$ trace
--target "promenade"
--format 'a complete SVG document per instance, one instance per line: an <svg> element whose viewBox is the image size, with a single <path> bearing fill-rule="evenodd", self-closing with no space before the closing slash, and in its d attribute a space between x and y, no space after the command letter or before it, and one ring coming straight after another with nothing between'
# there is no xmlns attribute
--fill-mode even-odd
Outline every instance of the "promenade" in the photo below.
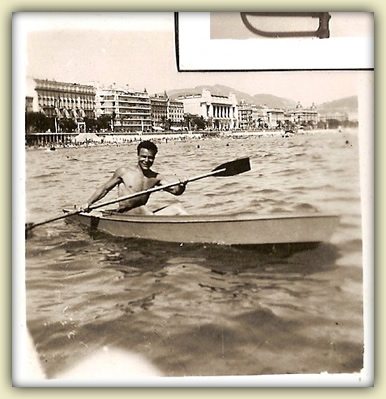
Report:
<svg viewBox="0 0 386 399"><path fill-rule="evenodd" d="M129 133L123 134L101 133L82 133L81 135L74 133L65 135L52 133L35 133L30 135L30 141L26 143L26 147L31 148L63 148L85 146L116 145L120 145L149 140L157 142L180 141L214 139L240 139L270 137L276 136L286 138L299 135L310 134L321 134L329 132L335 132L340 133L346 129L314 129L310 130L300 130L296 133L283 130L231 131L202 131L194 132L190 131L182 133L169 132L145 133ZM78 135L82 137L77 139Z"/></svg>

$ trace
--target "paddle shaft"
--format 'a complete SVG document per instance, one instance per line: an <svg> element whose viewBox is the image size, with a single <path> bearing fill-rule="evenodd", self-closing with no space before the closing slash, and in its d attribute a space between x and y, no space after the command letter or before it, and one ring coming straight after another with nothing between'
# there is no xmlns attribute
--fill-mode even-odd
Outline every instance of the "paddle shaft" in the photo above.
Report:
<svg viewBox="0 0 386 399"><path fill-rule="evenodd" d="M217 175L224 176L233 176L250 170L249 158L243 158L232 161L220 165L209 173L196 176L185 180L184 184L202 179L208 177ZM92 205L87 209L89 211L115 203L135 198L144 195L150 194L157 191L161 191L174 186L181 184L181 180L168 184L154 187L150 189L138 192L94 205ZM36 227L71 216L84 212L83 210L76 210L54 218L48 219L44 221L36 223L27 223L25 227L26 232Z"/></svg>
<svg viewBox="0 0 386 399"><path fill-rule="evenodd" d="M141 196L141 195L150 194L157 191L161 191L174 186L181 184L178 180L177 182L169 183L165 185L153 187L153 188L124 196L98 204L89 206L89 209L92 210L109 205L114 203L131 199ZM226 170L224 168L191 178L185 180L185 184L218 174Z"/></svg>
<svg viewBox="0 0 386 399"><path fill-rule="evenodd" d="M36 227L65 218L70 216L75 215L82 212L83 211L77 210L76 211L70 212L67 213L53 218L47 219L41 222L35 223L26 223L25 229L26 231L31 230Z"/></svg>
<svg viewBox="0 0 386 399"><path fill-rule="evenodd" d="M178 185L182 183L179 181L156 187L150 189L138 192L125 196L115 199L100 203L101 204L91 205L88 210L93 210L122 201L132 199L146 194L150 194L157 191L161 191L176 185ZM80 210L75 210L77 211L70 212L54 218L48 219L44 221L36 223L28 224L28 222L26 226L26 230L32 230L33 228L71 216L84 212ZM221 173L225 171L225 167L224 168L191 178L185 181L187 183L195 181Z"/></svg>

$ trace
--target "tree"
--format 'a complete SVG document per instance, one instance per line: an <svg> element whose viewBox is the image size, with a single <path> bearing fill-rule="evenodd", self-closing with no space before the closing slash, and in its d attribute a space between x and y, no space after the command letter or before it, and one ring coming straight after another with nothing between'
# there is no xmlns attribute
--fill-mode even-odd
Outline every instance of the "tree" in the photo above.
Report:
<svg viewBox="0 0 386 399"><path fill-rule="evenodd" d="M106 130L110 127L111 119L111 115L102 115L96 119L96 127L98 131L102 130Z"/></svg>
<svg viewBox="0 0 386 399"><path fill-rule="evenodd" d="M115 111L113 111L111 117L111 129L114 133L115 129L115 124L116 116L117 116Z"/></svg>
<svg viewBox="0 0 386 399"><path fill-rule="evenodd" d="M327 127L327 123L323 121L318 121L317 126L318 129L326 129Z"/></svg>
<svg viewBox="0 0 386 399"><path fill-rule="evenodd" d="M92 132L96 131L97 129L97 123L96 119L92 118L89 118L85 117L84 120L85 124L86 122L86 127L87 131Z"/></svg>
<svg viewBox="0 0 386 399"><path fill-rule="evenodd" d="M59 124L61 128L62 132L73 132L77 127L77 126L76 122L72 119L70 119L64 118L59 121Z"/></svg>
<svg viewBox="0 0 386 399"><path fill-rule="evenodd" d="M46 132L49 128L51 131L55 131L51 128L53 128L52 124L53 120L49 120L53 118L48 118L41 112L27 112L25 115L25 127L26 133L42 132Z"/></svg>
<svg viewBox="0 0 386 399"><path fill-rule="evenodd" d="M335 129L339 127L340 126L340 122L338 120L334 119L329 119L327 120L328 124L328 127L331 129Z"/></svg>
<svg viewBox="0 0 386 399"><path fill-rule="evenodd" d="M196 129L199 130L205 130L206 126L206 123L203 117L204 116L197 117L199 116L194 116L192 121L195 126Z"/></svg>
<svg viewBox="0 0 386 399"><path fill-rule="evenodd" d="M189 131L190 129L191 131L191 127L192 115L188 113L184 115L184 119L185 125Z"/></svg>
<svg viewBox="0 0 386 399"><path fill-rule="evenodd" d="M162 126L165 130L166 128L166 116L162 115L161 118L161 128Z"/></svg>

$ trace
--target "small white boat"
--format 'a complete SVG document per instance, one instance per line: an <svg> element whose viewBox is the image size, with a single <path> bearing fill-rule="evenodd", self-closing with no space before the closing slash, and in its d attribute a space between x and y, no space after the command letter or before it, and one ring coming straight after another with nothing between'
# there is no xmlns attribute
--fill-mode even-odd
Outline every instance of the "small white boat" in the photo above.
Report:
<svg viewBox="0 0 386 399"><path fill-rule="evenodd" d="M339 217L330 215L278 216L249 217L238 215L212 215L196 216L192 215L170 216L153 215L143 216L126 215L114 212L94 211L87 213L78 213L71 215L66 219L77 222L93 230L97 230L117 237L136 238L168 242L183 243L207 243L229 245L248 245L302 243L316 243L329 241L339 222ZM70 210L63 210L70 213Z"/></svg>
<svg viewBox="0 0 386 399"><path fill-rule="evenodd" d="M89 228L119 237L136 238L177 243L207 243L229 245L242 245L314 243L328 241L339 222L339 217L328 215L305 215L299 216L283 215L251 217L243 215L182 215L176 216L156 215L141 216L127 215L111 211L95 211L111 204L169 188L181 182L177 181L163 186L159 186L116 199L93 205L86 211L65 209L62 215L37 223L27 223L25 227L26 237L31 230L38 226L65 218L76 221ZM208 173L190 178L185 182L191 182L211 176L222 177L234 176L250 170L250 159L246 157L225 163L220 165Z"/></svg>

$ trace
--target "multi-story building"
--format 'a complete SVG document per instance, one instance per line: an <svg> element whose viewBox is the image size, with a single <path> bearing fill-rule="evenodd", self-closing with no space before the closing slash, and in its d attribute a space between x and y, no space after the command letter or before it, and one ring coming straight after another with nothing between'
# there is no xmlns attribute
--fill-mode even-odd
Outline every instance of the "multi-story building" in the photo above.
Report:
<svg viewBox="0 0 386 399"><path fill-rule="evenodd" d="M340 122L344 122L349 120L349 117L347 113L343 112L331 112L333 113L323 114L319 116L319 120L325 122L329 120L336 120Z"/></svg>
<svg viewBox="0 0 386 399"><path fill-rule="evenodd" d="M138 91L128 88L124 89L113 86L107 87L98 86L96 92L96 118L105 115L110 116L111 120L111 130L115 132L146 132L151 131L152 124L151 115L151 109L150 98L146 90L142 91Z"/></svg>
<svg viewBox="0 0 386 399"><path fill-rule="evenodd" d="M51 80L32 79L35 83L34 91L37 94L32 97L32 109L37 112L41 112L48 117L55 117L59 119L63 118L68 119L72 119L77 123L78 127L84 126L84 118L94 118L95 100L95 88L91 85L84 85L73 83L59 82ZM27 97L28 103L31 104L31 99ZM29 105L30 110L31 106Z"/></svg>
<svg viewBox="0 0 386 399"><path fill-rule="evenodd" d="M271 109L267 109L268 125L270 129L275 129L280 127L284 124L285 120L285 112L283 109L273 108L269 108Z"/></svg>
<svg viewBox="0 0 386 399"><path fill-rule="evenodd" d="M167 117L170 122L171 122L171 126L175 126L178 127L182 125L184 121L184 106L183 102L169 100L168 105L168 113Z"/></svg>
<svg viewBox="0 0 386 399"><path fill-rule="evenodd" d="M221 130L227 130L238 127L238 106L236 96L232 93L227 96L212 94L209 90L203 89L201 93L178 96L176 100L182 102L184 105L185 112L194 115L202 116L208 124L208 128L213 128Z"/></svg>
<svg viewBox="0 0 386 399"><path fill-rule="evenodd" d="M268 128L268 124L267 123L268 119L267 114L265 111L266 107L262 106L259 106L255 104L251 104L252 112L252 124L254 128L265 129L263 128Z"/></svg>
<svg viewBox="0 0 386 399"><path fill-rule="evenodd" d="M265 129L276 129L281 126L284 122L285 118L285 111L281 109L275 108L270 108L265 105L260 106L253 106L252 110L252 114L253 124L256 128Z"/></svg>
<svg viewBox="0 0 386 399"><path fill-rule="evenodd" d="M26 113L30 112L34 112L34 107L33 96L26 95L25 107L25 111Z"/></svg>
<svg viewBox="0 0 386 399"><path fill-rule="evenodd" d="M169 129L173 127L179 127L183 124L184 118L184 104L179 101L174 101L170 99L165 90L163 94L156 94L150 97L151 105L151 110L153 126L154 130L161 129Z"/></svg>
<svg viewBox="0 0 386 399"><path fill-rule="evenodd" d="M169 118L169 114L168 109L169 99L165 91L163 95L159 94L155 94L154 96L150 97L151 109L151 115L154 128L159 128L166 129L166 124Z"/></svg>
<svg viewBox="0 0 386 399"><path fill-rule="evenodd" d="M238 105L238 110L239 128L243 130L247 130L253 127L254 127L253 118L253 108L251 104L247 104L243 99Z"/></svg>
<svg viewBox="0 0 386 399"><path fill-rule="evenodd" d="M52 80L37 79L28 77L26 81L26 88L25 109L26 113L33 112L41 112L48 118L53 118L52 127L45 132L38 132L28 131L26 137L26 143L37 145L52 143L64 143L70 141L72 136L81 132L85 132L87 128L85 123L87 118L93 119L95 116L95 88L91 85L83 85L75 83L59 82ZM76 127L76 132L66 132L62 131L62 125L67 121L72 121Z"/></svg>
<svg viewBox="0 0 386 399"><path fill-rule="evenodd" d="M315 127L319 120L319 115L315 105L314 104L309 108L303 108L299 101L295 108L295 109L287 111L286 116L289 120L299 126L302 125L307 125Z"/></svg>

